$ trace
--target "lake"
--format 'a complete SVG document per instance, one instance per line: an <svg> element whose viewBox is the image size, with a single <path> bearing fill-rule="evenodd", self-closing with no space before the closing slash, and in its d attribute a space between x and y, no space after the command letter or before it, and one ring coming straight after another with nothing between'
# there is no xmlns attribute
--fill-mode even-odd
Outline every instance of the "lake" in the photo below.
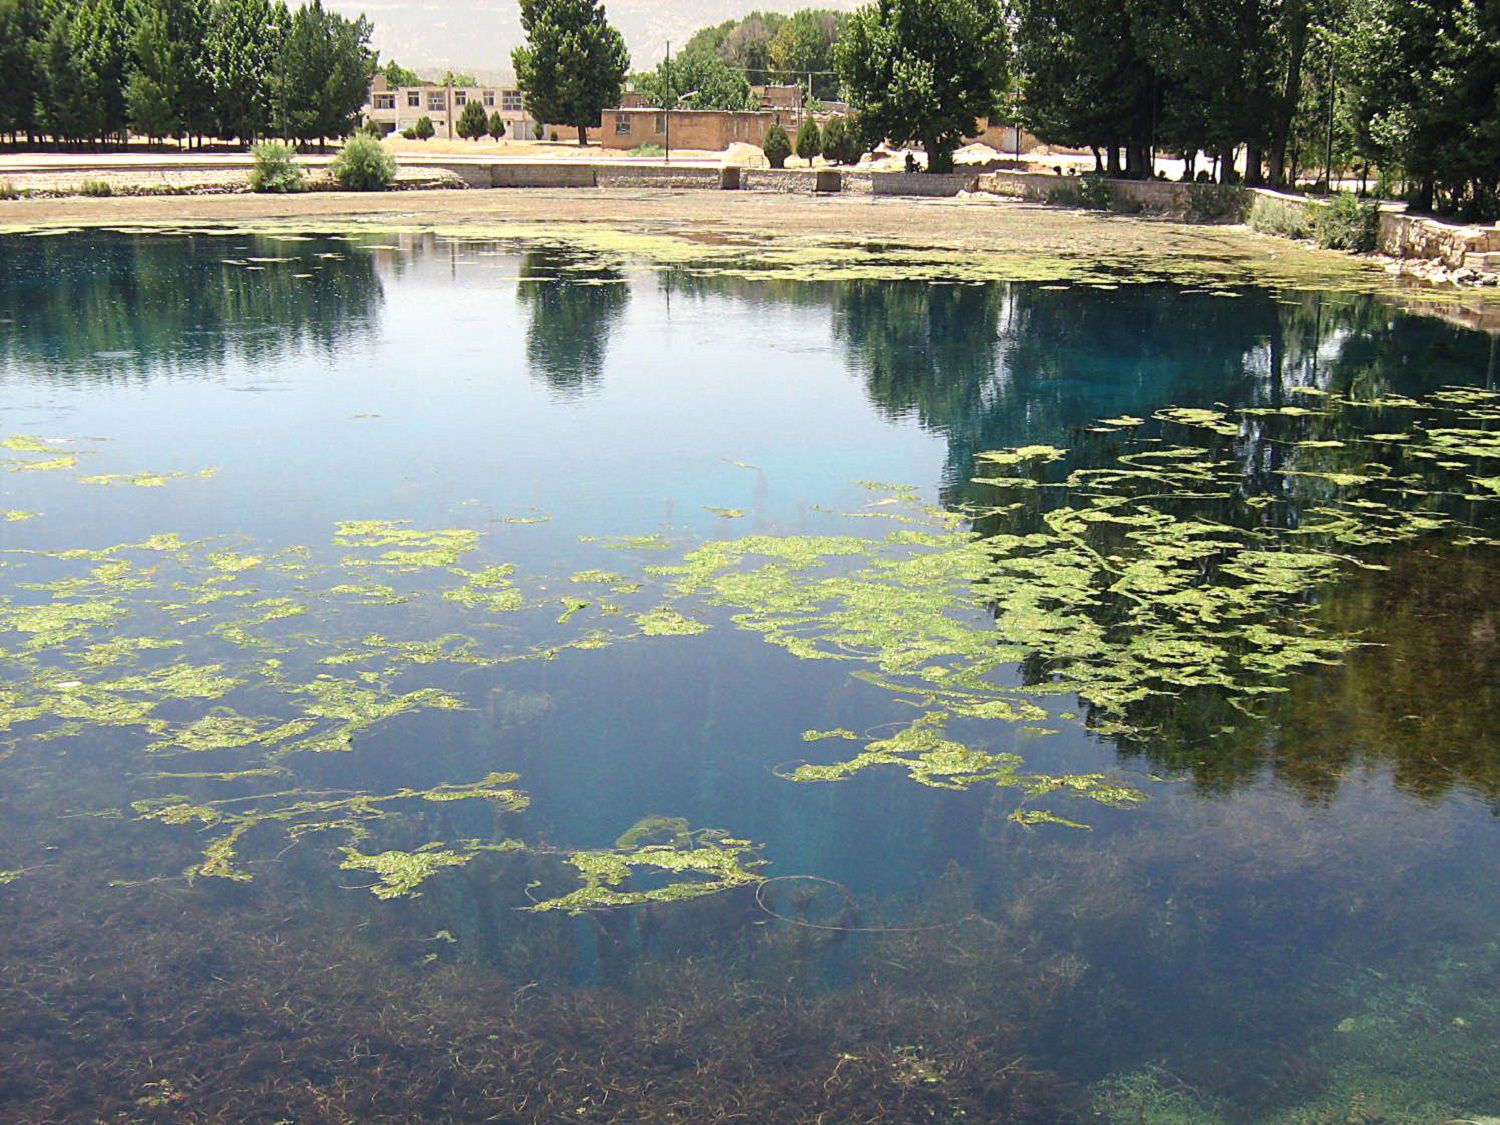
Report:
<svg viewBox="0 0 1500 1125"><path fill-rule="evenodd" d="M18 1121L790 1121L1437 1122L1500 1114L1500 550L1500 402L1495 339L1358 293L1218 284L796 280L650 263L556 241L307 231L0 235L0 1118Z"/></svg>

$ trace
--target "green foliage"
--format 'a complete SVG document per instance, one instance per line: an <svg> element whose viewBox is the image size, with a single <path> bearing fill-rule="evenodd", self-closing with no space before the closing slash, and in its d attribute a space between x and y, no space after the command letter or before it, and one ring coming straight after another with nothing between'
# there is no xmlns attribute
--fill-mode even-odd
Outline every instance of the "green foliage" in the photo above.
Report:
<svg viewBox="0 0 1500 1125"><path fill-rule="evenodd" d="M623 37L607 20L601 0L521 0L521 19L527 42L513 51L512 60L529 112L538 122L549 121L577 127L580 144L587 144L587 130L598 122L605 108L619 103L630 61Z"/></svg>
<svg viewBox="0 0 1500 1125"><path fill-rule="evenodd" d="M823 155L832 163L843 165L857 164L864 151L860 131L856 123L850 119L842 116L835 116L829 120L823 134Z"/></svg>
<svg viewBox="0 0 1500 1125"><path fill-rule="evenodd" d="M1249 197L1247 190L1240 185L1223 185L1207 183L1192 183L1187 185L1188 202L1186 217L1192 221L1238 221L1244 216Z"/></svg>
<svg viewBox="0 0 1500 1125"><path fill-rule="evenodd" d="M349 139L330 166L330 175L339 186L347 190L362 191L383 191L392 188L396 177L396 160L380 141L365 134L357 134Z"/></svg>
<svg viewBox="0 0 1500 1125"><path fill-rule="evenodd" d="M249 174L249 184L251 191L269 193L290 193L303 191L305 185L302 171L295 159L295 147L286 142L271 140L257 143L252 150L254 163Z"/></svg>
<svg viewBox="0 0 1500 1125"><path fill-rule="evenodd" d="M322 0L314 0L294 12L272 76L272 126L285 137L306 141L345 137L356 127L375 69L376 56L369 46L373 26L363 16L353 20L323 9Z"/></svg>
<svg viewBox="0 0 1500 1125"><path fill-rule="evenodd" d="M762 147L771 167L779 169L785 167L785 162L792 152L791 141L783 127L778 124L774 124L767 130Z"/></svg>
<svg viewBox="0 0 1500 1125"><path fill-rule="evenodd" d="M822 9L803 9L793 14L781 24L769 44L769 54L776 74L784 82L801 83L811 74L810 96L815 99L831 99L837 96L839 89L836 76L836 47L849 16L845 13Z"/></svg>
<svg viewBox="0 0 1500 1125"><path fill-rule="evenodd" d="M1263 233L1298 239L1312 238L1312 220L1309 214L1309 207L1305 205L1290 206L1266 199L1263 195L1256 194L1251 198L1247 222L1253 229Z"/></svg>
<svg viewBox="0 0 1500 1125"><path fill-rule="evenodd" d="M411 127L412 138L424 141L431 139L435 134L435 127L430 117L424 115L418 119L415 125Z"/></svg>
<svg viewBox="0 0 1500 1125"><path fill-rule="evenodd" d="M978 133L978 120L994 110L1007 83L1009 56L1006 27L998 0L878 0L852 15L837 46L838 71L845 91L868 133L881 135L898 144L921 143L928 155L928 171L951 172L952 154L966 137Z"/></svg>
<svg viewBox="0 0 1500 1125"><path fill-rule="evenodd" d="M497 142L506 136L507 128L505 121L498 110L489 115L486 124L486 130L489 136Z"/></svg>
<svg viewBox="0 0 1500 1125"><path fill-rule="evenodd" d="M653 142L649 142L638 146L630 150L630 155L638 157L659 157L663 155L665 151L662 145Z"/></svg>
<svg viewBox="0 0 1500 1125"><path fill-rule="evenodd" d="M469 101L465 106L456 124L456 131L459 137L472 140L477 140L489 135L489 119L482 104L476 101Z"/></svg>
<svg viewBox="0 0 1500 1125"><path fill-rule="evenodd" d="M1313 213L1313 236L1321 247L1359 252L1374 251L1378 241L1379 207L1374 201L1362 200L1350 194L1338 194L1327 205L1316 207Z"/></svg>
<svg viewBox="0 0 1500 1125"><path fill-rule="evenodd" d="M799 158L810 162L822 152L823 146L822 134L815 119L808 115L804 120L798 131L795 148Z"/></svg>
<svg viewBox="0 0 1500 1125"><path fill-rule="evenodd" d="M270 132L273 95L273 76L292 17L282 0L214 0L207 27L206 64L211 86L212 111L218 136L252 142Z"/></svg>
<svg viewBox="0 0 1500 1125"><path fill-rule="evenodd" d="M387 61L380 71L385 77L389 86L393 89L404 87L411 87L420 85L421 81L420 76L415 72L400 65L393 59Z"/></svg>
<svg viewBox="0 0 1500 1125"><path fill-rule="evenodd" d="M631 77L632 88L646 95L651 104L661 107L676 107L680 104L692 109L738 111L754 108L754 100L750 86L744 75L730 69L716 53L684 53L673 60L663 60L654 71Z"/></svg>
<svg viewBox="0 0 1500 1125"><path fill-rule="evenodd" d="M1103 176L1089 174L1078 177L1076 198L1078 206L1089 209L1102 210L1111 210L1114 200L1114 192L1110 181Z"/></svg>
<svg viewBox="0 0 1500 1125"><path fill-rule="evenodd" d="M95 179L86 179L81 184L80 191L82 195L93 197L108 197L113 195L113 187L106 181Z"/></svg>

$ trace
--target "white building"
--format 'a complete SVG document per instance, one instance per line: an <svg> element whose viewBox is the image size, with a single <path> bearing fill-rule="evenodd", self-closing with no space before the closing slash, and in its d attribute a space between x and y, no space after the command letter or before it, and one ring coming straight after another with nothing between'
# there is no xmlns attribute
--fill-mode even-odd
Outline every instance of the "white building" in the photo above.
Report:
<svg viewBox="0 0 1500 1125"><path fill-rule="evenodd" d="M391 88L384 74L377 74L363 112L364 118L376 122L388 133L399 133L412 126L422 117L428 117L434 125L436 138L458 139L457 124L467 105L475 101L484 108L487 117L498 110L505 123L507 139L533 140L535 135L535 123L526 112L522 92L514 86L447 87L429 83L420 86Z"/></svg>

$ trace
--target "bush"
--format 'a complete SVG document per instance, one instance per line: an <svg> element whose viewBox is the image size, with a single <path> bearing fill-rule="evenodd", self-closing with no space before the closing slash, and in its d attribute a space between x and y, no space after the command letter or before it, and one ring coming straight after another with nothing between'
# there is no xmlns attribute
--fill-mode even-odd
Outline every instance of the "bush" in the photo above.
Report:
<svg viewBox="0 0 1500 1125"><path fill-rule="evenodd" d="M853 120L843 117L834 117L828 123L823 132L823 156L835 164L857 164L864 151L857 124Z"/></svg>
<svg viewBox="0 0 1500 1125"><path fill-rule="evenodd" d="M559 133L555 129L550 134L550 140L555 143L560 141L560 137Z"/></svg>
<svg viewBox="0 0 1500 1125"><path fill-rule="evenodd" d="M1210 221L1231 219L1238 221L1245 213L1247 191L1243 187L1236 185L1221 185L1209 183L1194 183L1187 186L1188 202L1186 217L1190 220Z"/></svg>
<svg viewBox="0 0 1500 1125"><path fill-rule="evenodd" d="M400 135L407 140L413 140L417 139L416 131L414 126L409 126L402 130Z"/></svg>
<svg viewBox="0 0 1500 1125"><path fill-rule="evenodd" d="M771 167L779 169L785 167L785 162L792 152L791 142L784 128L778 124L770 127L765 136L762 147L764 152Z"/></svg>
<svg viewBox="0 0 1500 1125"><path fill-rule="evenodd" d="M545 127L539 122L534 125L534 139L540 141L544 139L545 135Z"/></svg>
<svg viewBox="0 0 1500 1125"><path fill-rule="evenodd" d="M654 157L664 155L664 150L662 146L653 142L649 142L636 147L630 151L630 155L640 157Z"/></svg>
<svg viewBox="0 0 1500 1125"><path fill-rule="evenodd" d="M425 141L435 136L435 128L430 117L424 115L418 120L413 128L415 139Z"/></svg>
<svg viewBox="0 0 1500 1125"><path fill-rule="evenodd" d="M248 178L251 191L259 193L292 193L304 190L303 170L295 163L295 148L287 142L276 140L268 140L256 144L252 150L254 162Z"/></svg>
<svg viewBox="0 0 1500 1125"><path fill-rule="evenodd" d="M507 131L504 119L498 110L489 115L487 122L487 134L497 142L505 136Z"/></svg>
<svg viewBox="0 0 1500 1125"><path fill-rule="evenodd" d="M802 159L810 162L823 151L823 141L822 134L815 120L808 116L798 131L796 142L796 153Z"/></svg>
<svg viewBox="0 0 1500 1125"><path fill-rule="evenodd" d="M1108 210L1112 207L1114 196L1112 186L1106 177L1092 172L1078 177L1077 186L1077 201L1079 206L1087 209Z"/></svg>
<svg viewBox="0 0 1500 1125"><path fill-rule="evenodd" d="M1293 207L1257 195L1252 198L1246 222L1251 228L1262 233L1296 239L1305 239L1312 237L1312 224L1307 205Z"/></svg>
<svg viewBox="0 0 1500 1125"><path fill-rule="evenodd" d="M1362 201L1353 195L1341 194L1334 197L1330 203L1318 209L1313 219L1313 234L1319 246L1331 249L1340 249L1358 252L1369 252L1375 250L1378 240L1379 207L1374 201Z"/></svg>
<svg viewBox="0 0 1500 1125"><path fill-rule="evenodd" d="M477 140L488 135L489 127L489 120L481 103L471 101L465 105L456 126L456 131L461 139Z"/></svg>
<svg viewBox="0 0 1500 1125"><path fill-rule="evenodd" d="M83 196L100 197L108 197L114 195L111 185L104 181L98 180L84 180L80 189Z"/></svg>
<svg viewBox="0 0 1500 1125"><path fill-rule="evenodd" d="M375 191L388 190L394 182L396 173L396 161L380 142L364 135L356 135L349 139L330 167L330 174L337 184L344 189L359 191Z"/></svg>
<svg viewBox="0 0 1500 1125"><path fill-rule="evenodd" d="M15 200L20 198L21 194L10 181L0 182L0 200Z"/></svg>
<svg viewBox="0 0 1500 1125"><path fill-rule="evenodd" d="M359 132L377 139L383 138L385 131L382 125L373 119L366 119L360 127Z"/></svg>

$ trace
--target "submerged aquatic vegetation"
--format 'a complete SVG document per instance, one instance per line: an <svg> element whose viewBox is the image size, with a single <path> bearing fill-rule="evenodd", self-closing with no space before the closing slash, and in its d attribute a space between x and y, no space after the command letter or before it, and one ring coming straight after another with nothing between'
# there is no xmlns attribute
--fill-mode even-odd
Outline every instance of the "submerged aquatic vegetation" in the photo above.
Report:
<svg viewBox="0 0 1500 1125"><path fill-rule="evenodd" d="M538 912L561 911L576 915L595 910L689 900L760 882L762 876L756 873L761 864L753 844L713 830L679 833L675 843L637 845L629 832L617 850L572 852L564 858L577 872L583 885L566 894L534 903L529 909Z"/></svg>

